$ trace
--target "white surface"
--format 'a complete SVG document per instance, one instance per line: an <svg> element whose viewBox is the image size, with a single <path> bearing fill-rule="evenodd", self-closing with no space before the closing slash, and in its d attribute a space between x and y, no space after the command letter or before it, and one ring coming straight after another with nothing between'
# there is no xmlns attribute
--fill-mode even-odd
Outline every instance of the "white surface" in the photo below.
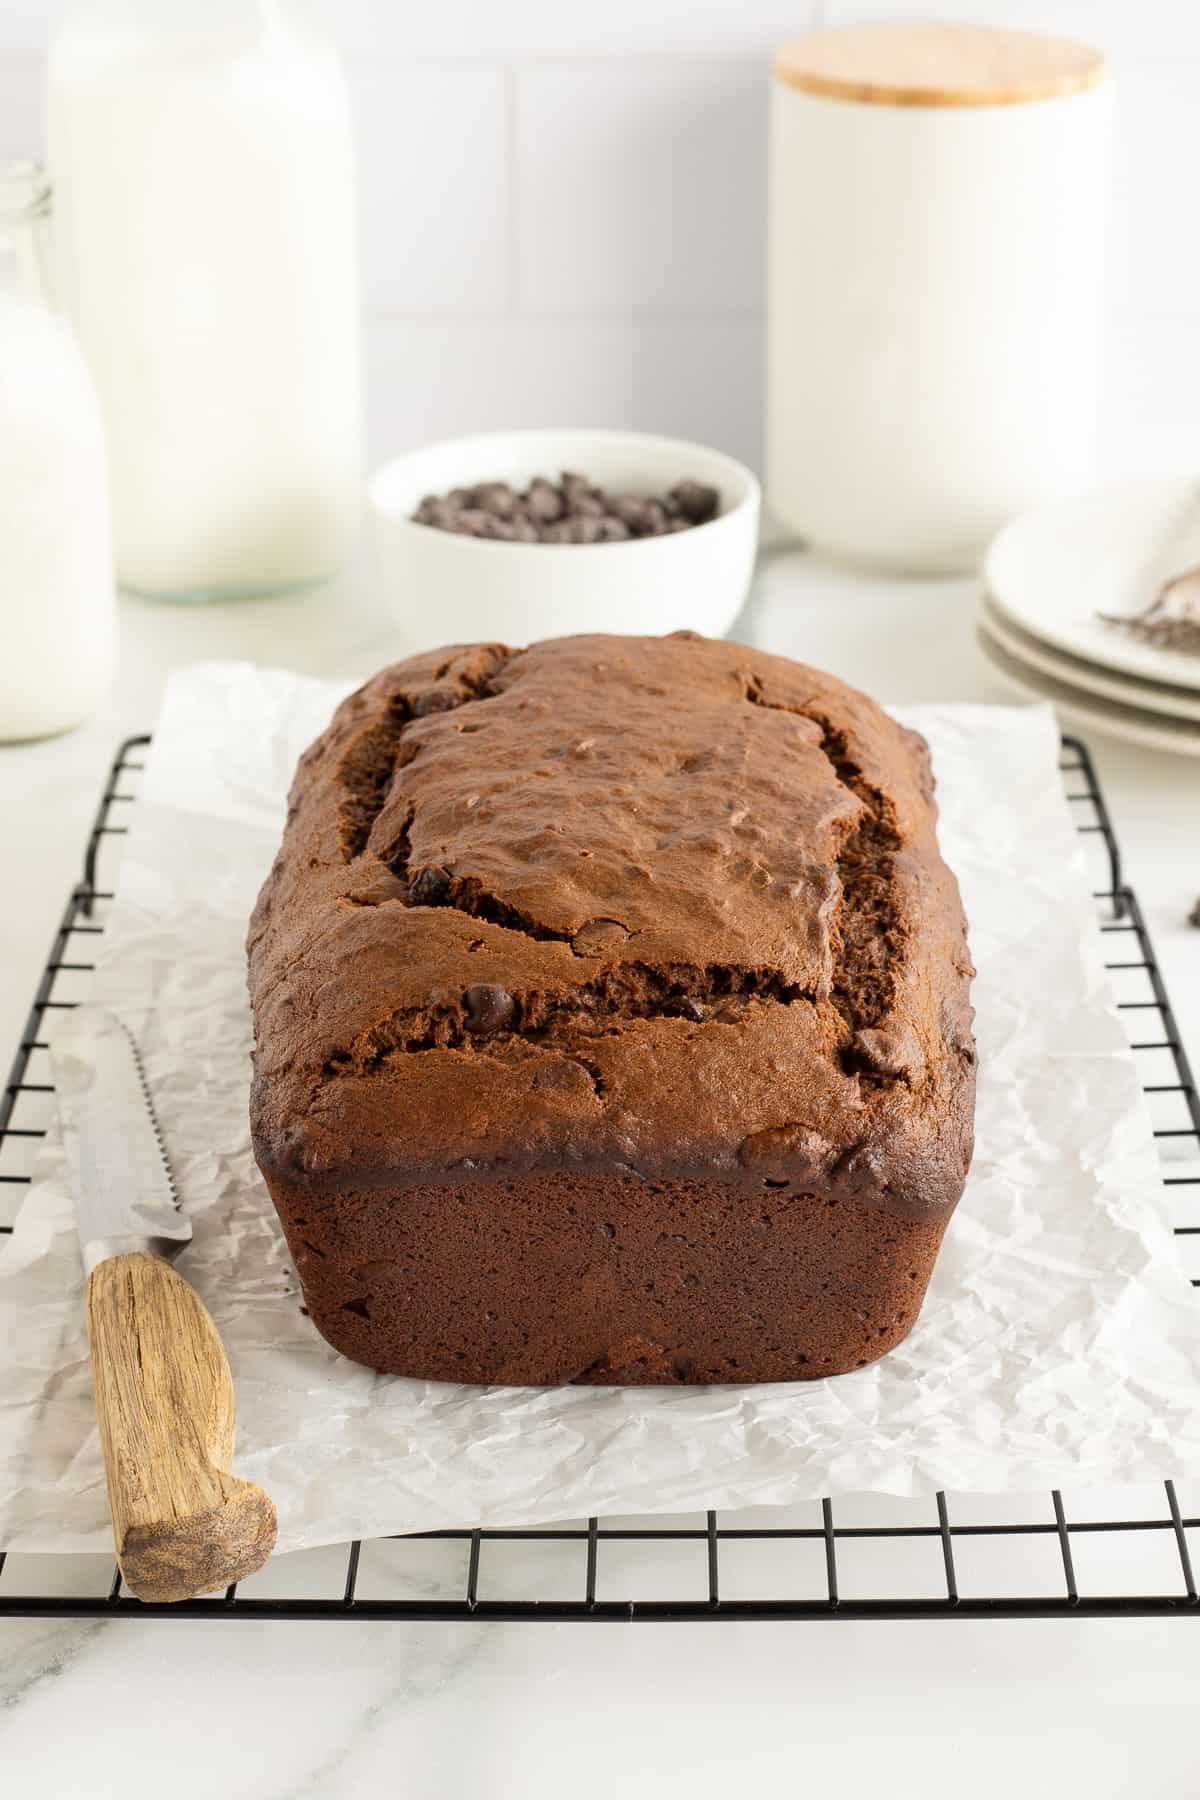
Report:
<svg viewBox="0 0 1200 1800"><path fill-rule="evenodd" d="M1183 1620L593 1628L240 1624L3 1625L0 1692L17 1700L0 1715L0 1747L9 1781L77 1800L100 1800L118 1786L129 1796L243 1800L355 1800L402 1786L410 1800L561 1800L608 1800L611 1795L723 1800L733 1787L764 1796L803 1785L858 1797L884 1791L936 1800L988 1800L1085 1794L1092 1800L1178 1800L1194 1768L1194 1697L1200 1674L1200 1629ZM367 674L396 648L379 612L349 586L336 593L189 614L132 603L123 609L125 655L118 687L103 714L80 732L49 744L0 751L0 818L24 853L8 862L0 903L0 1042L12 1042L69 882L115 738L151 722L166 668L198 656L247 654L338 677ZM798 558L776 564L738 626L741 638L824 664L893 700L1004 699L973 643L975 583L870 581ZM1187 1040L1200 1049L1200 936L1182 922L1200 887L1187 821L1196 817L1196 770L1180 761L1096 739L1093 746ZM615 1591L670 1592L681 1574L661 1552L644 1578L618 1580ZM1015 1551L1003 1542L979 1570L988 1584L1023 1584ZM930 1592L928 1570L915 1553L897 1579ZM1200 1511L1200 1494L1180 1494L1186 1511ZM312 1565L278 1580L312 1581Z"/></svg>
<svg viewBox="0 0 1200 1800"><path fill-rule="evenodd" d="M1014 697L1049 702L1056 707L1065 727L1088 733L1101 732L1148 749L1190 756L1200 755L1200 723L1184 720L1172 721L1155 712L1121 704L1036 670L1007 651L982 616L978 627L981 646L1000 678L1007 684Z"/></svg>
<svg viewBox="0 0 1200 1800"><path fill-rule="evenodd" d="M772 82L768 252L767 491L771 509L806 539L884 568L928 570L972 570L995 531L1025 508L1086 487L1095 455L1113 84L1030 104L934 107L873 105L811 94L778 79Z"/></svg>
<svg viewBox="0 0 1200 1800"><path fill-rule="evenodd" d="M353 133L347 86L333 45L311 35L292 0L187 1L174 7L120 0L74 0L50 62L49 165L56 195L55 239L67 302L98 389L106 424L118 570L125 585L158 594L267 592L330 575L346 557L358 523L361 490L359 297Z"/></svg>
<svg viewBox="0 0 1200 1800"><path fill-rule="evenodd" d="M1170 719L1200 722L1200 693L1182 687L1135 679L1054 649L1009 622L985 597L981 602L979 620L983 634L1029 668L1095 696L1144 709Z"/></svg>
<svg viewBox="0 0 1200 1800"><path fill-rule="evenodd" d="M436 616L440 638L451 643L495 639L518 645L563 632L565 615L577 630L662 633L688 627L719 637L728 629L748 590L757 542L760 500L758 480L744 465L701 445L636 433L577 429L512 432L455 440L388 461L370 478L368 494L380 579L403 640L415 649L428 647L429 618ZM597 545L520 544L477 539L415 523L411 515L424 496L497 479L523 487L538 476L557 481L562 471L576 471L611 491L656 496L686 477L718 488L719 515L702 526L660 537Z"/></svg>
<svg viewBox="0 0 1200 1800"><path fill-rule="evenodd" d="M1092 493L1032 510L1007 526L989 548L982 571L992 605L1021 628L1066 652L1127 674L1200 690L1200 657L1147 644L1105 623L1098 613L1127 617L1141 612L1155 599L1162 584L1200 563L1200 482L1193 475L1101 488Z"/></svg>

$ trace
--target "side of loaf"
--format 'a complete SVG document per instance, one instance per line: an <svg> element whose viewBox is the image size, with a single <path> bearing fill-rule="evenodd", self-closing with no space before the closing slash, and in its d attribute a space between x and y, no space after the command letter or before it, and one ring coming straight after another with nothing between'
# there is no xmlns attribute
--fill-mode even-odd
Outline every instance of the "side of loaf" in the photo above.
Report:
<svg viewBox="0 0 1200 1800"><path fill-rule="evenodd" d="M451 648L391 666L348 699L297 768L282 846L260 895L248 939L256 1044L251 1116L255 1154L282 1222L314 1324L336 1349L378 1370L434 1379L513 1384L738 1382L813 1378L863 1367L911 1330L971 1157L974 1086L969 957L958 889L939 852L926 744L841 682L785 659L685 633L659 639L564 637L512 652L496 644Z"/></svg>

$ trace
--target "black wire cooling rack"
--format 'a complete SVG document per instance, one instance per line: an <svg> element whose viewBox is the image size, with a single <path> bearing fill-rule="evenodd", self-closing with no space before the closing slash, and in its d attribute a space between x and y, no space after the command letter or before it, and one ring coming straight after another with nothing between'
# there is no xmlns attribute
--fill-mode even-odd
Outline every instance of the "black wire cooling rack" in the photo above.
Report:
<svg viewBox="0 0 1200 1800"><path fill-rule="evenodd" d="M587 1519L547 1528L442 1531L276 1557L264 1571L221 1596L155 1608L126 1595L110 1558L0 1556L0 1617L430 1620L667 1620L1200 1615L1188 1536L1200 1530L1200 1493L1169 1481L1122 1495L1132 1516L1125 1517L1102 1496L1047 1494L1002 1500L939 1494L931 1504L861 1496L805 1506L649 1520ZM1136 897L1122 879L1118 846L1089 754L1080 741L1066 738L1061 763L1067 793L1097 870L1098 927L1116 954L1107 962L1149 1099L1183 1254L1200 1249L1200 1102ZM58 1016L79 1002L92 966L92 940L101 935L146 736L123 745L111 769L87 847L83 878L65 907L0 1104L0 1194L18 1204L54 1102L47 1048Z"/></svg>

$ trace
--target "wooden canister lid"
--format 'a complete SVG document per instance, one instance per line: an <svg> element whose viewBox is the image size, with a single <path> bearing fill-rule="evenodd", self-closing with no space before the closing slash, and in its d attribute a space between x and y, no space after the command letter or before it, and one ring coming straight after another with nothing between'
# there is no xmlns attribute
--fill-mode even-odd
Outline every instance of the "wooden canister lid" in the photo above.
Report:
<svg viewBox="0 0 1200 1800"><path fill-rule="evenodd" d="M781 83L817 95L863 103L921 107L968 107L1009 105L1062 97L1090 89L1104 80L1109 70L1102 52L1082 42L1039 33L954 24L875 25L823 31L783 46L775 57L774 74Z"/></svg>

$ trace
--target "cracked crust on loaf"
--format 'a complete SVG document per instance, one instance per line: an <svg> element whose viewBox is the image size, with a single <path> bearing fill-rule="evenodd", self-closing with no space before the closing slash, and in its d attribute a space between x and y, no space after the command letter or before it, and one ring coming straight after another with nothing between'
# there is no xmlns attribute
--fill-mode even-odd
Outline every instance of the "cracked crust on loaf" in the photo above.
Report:
<svg viewBox="0 0 1200 1800"><path fill-rule="evenodd" d="M862 1367L909 1332L970 1161L974 1088L969 959L958 889L937 848L932 778L925 743L838 680L779 657L683 633L662 639L575 636L512 652L497 644L451 648L393 665L344 702L296 771L283 843L254 912L248 945L256 1037L252 1138L319 1330L344 1353L378 1369L430 1378L536 1384L796 1380Z"/></svg>

